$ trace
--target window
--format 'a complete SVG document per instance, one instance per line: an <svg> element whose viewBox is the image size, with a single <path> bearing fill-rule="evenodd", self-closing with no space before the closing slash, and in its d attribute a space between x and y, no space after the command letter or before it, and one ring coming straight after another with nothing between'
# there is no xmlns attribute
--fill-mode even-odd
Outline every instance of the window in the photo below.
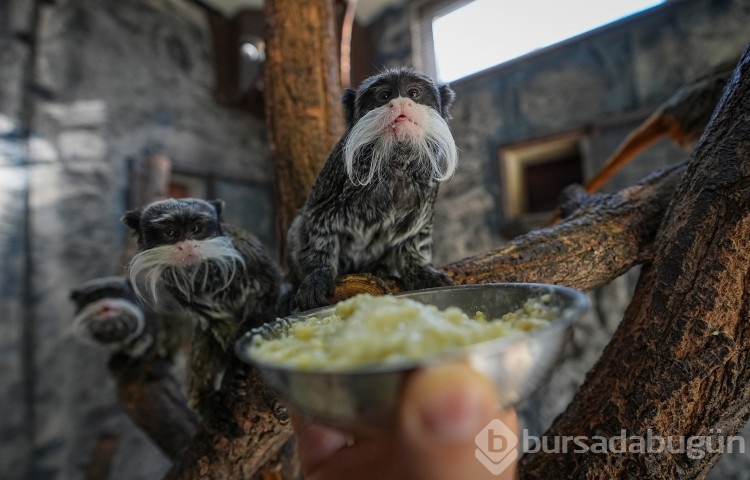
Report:
<svg viewBox="0 0 750 480"><path fill-rule="evenodd" d="M495 0L434 0L420 2L416 7L416 18L415 61L422 61L422 70L433 75L441 82L449 82L554 44L662 3L663 0L532 0L517 1Z"/></svg>
<svg viewBox="0 0 750 480"><path fill-rule="evenodd" d="M500 168L503 190L503 212L506 219L516 218L525 214L543 213L548 214L559 204L559 196L563 188L574 183L582 183L583 177L581 145L582 133L572 133L551 138L503 147L500 152Z"/></svg>

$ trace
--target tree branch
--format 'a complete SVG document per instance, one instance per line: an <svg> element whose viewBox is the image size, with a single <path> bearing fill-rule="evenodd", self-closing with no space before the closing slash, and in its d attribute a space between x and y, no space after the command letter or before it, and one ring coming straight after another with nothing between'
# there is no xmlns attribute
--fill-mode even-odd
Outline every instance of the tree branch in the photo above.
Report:
<svg viewBox="0 0 750 480"><path fill-rule="evenodd" d="M115 380L118 394L122 408L130 417L160 448L170 459L175 460L182 451L189 445L199 426L199 418L187 405L186 399L182 393L178 384L169 372L169 366L164 359L153 356L147 358L135 359L121 354L113 357L109 363L110 372Z"/></svg>
<svg viewBox="0 0 750 480"><path fill-rule="evenodd" d="M750 48L744 54L698 146L658 232L654 262L645 267L623 321L568 409L556 419L546 436L614 436L622 434L646 437L649 432L664 439L697 436L712 438L715 451L721 437L737 434L750 415L750 369L746 368L750 353L750 253L746 247L750 232L750 115ZM702 478L722 454L702 449L703 458L690 458L687 453L557 454L539 453L525 457L522 463L522 478L558 479L563 471L565 478Z"/></svg>
<svg viewBox="0 0 750 480"><path fill-rule="evenodd" d="M683 164L650 175L636 185L614 194L596 194L590 196L579 186L566 190L567 197L561 208L567 215L564 221L553 226L526 234L493 251L464 259L441 268L458 284L509 282L535 282L560 284L584 290L589 290L606 284L639 263L649 259L653 240L660 221L687 166ZM339 301L359 293L383 294L401 292L403 287L397 282L381 280L371 275L346 275L338 281L334 300Z"/></svg>

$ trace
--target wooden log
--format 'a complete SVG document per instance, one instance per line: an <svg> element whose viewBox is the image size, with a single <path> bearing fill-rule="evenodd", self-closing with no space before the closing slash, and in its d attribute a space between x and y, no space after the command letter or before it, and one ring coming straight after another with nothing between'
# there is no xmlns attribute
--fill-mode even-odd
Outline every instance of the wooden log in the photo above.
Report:
<svg viewBox="0 0 750 480"><path fill-rule="evenodd" d="M567 410L558 417L545 435L549 437L577 436L610 438L622 434L646 438L650 434L664 440L695 437L713 441L713 449L699 448L697 455L689 450L642 453L627 450L621 453L538 453L524 457L521 472L522 479L578 478L654 478L687 479L703 478L721 456L721 439L737 434L750 417L750 322L750 250L746 247L750 234L750 115L750 47L744 54L692 158L657 235L654 261L643 269L633 299L618 330Z"/></svg>
<svg viewBox="0 0 750 480"><path fill-rule="evenodd" d="M279 243L284 246L287 231L296 212L302 205L331 149L343 131L343 115L337 55L337 46L335 42L333 0L267 0L265 4L265 14L268 22L265 76L266 80L266 107L269 141L275 167L278 212L277 223Z"/></svg>
<svg viewBox="0 0 750 480"><path fill-rule="evenodd" d="M296 461L294 449L286 448L279 457L280 452L292 435L286 408L279 402L275 393L263 383L258 371L244 364L234 356L228 367L222 386L223 407L230 413L231 418L227 419L227 428L218 429L204 424L187 449L183 453L165 478L169 480L228 479L252 479L271 474L268 470L277 470L280 463L284 469Z"/></svg>

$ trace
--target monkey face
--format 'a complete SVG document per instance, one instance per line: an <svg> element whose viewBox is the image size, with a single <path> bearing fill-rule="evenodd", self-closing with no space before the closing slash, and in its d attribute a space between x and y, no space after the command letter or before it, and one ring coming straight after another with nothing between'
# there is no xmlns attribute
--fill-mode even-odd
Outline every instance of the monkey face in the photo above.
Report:
<svg viewBox="0 0 750 480"><path fill-rule="evenodd" d="M221 214L223 210L223 202L219 200L212 202L196 199L169 199L152 203L141 212L135 210L126 212L122 219L136 234L140 249L145 250L162 245L174 245L184 242L197 242L222 235L220 224Z"/></svg>
<svg viewBox="0 0 750 480"><path fill-rule="evenodd" d="M346 115L347 125L350 128L369 112L375 109L385 106L398 99L411 100L410 106L419 105L435 110L445 121L450 120L450 111L455 95L448 85L436 86L431 78L408 68L399 68L385 71L365 80L357 90L349 89L344 93L343 101ZM389 116L394 120L400 117L403 111L395 111ZM407 117L414 117L414 113L403 113Z"/></svg>
<svg viewBox="0 0 750 480"><path fill-rule="evenodd" d="M143 311L131 301L117 298L103 298L84 307L76 316L74 320L74 331L78 337L88 341L106 346L114 346L127 345L140 335L143 331L145 323Z"/></svg>
<svg viewBox="0 0 750 480"><path fill-rule="evenodd" d="M451 177L457 165L457 150L446 121L450 117L449 111L454 95L448 86L437 87L430 78L408 69L396 69L387 71L365 81L357 91L349 90L343 95L349 129L344 146L344 160L349 178L355 185L368 185L376 175L382 178L384 173L395 168L411 168L426 172L433 181L443 181Z"/></svg>
<svg viewBox="0 0 750 480"><path fill-rule="evenodd" d="M137 236L140 250L129 263L130 278L139 297L146 298L141 287L145 285L154 304L158 304L159 287L164 286L179 298L188 302L197 294L208 293L225 288L234 277L237 268L244 268L244 260L233 246L230 238L222 234L220 223L223 201L208 202L197 199L170 199L150 204L142 212L128 211L122 221L132 228Z"/></svg>
<svg viewBox="0 0 750 480"><path fill-rule="evenodd" d="M71 298L76 304L77 309L73 324L73 332L80 339L87 342L107 347L115 350L127 348L143 333L145 326L145 319L143 311L138 304L133 291L127 279L120 277L104 277L87 282L71 292Z"/></svg>

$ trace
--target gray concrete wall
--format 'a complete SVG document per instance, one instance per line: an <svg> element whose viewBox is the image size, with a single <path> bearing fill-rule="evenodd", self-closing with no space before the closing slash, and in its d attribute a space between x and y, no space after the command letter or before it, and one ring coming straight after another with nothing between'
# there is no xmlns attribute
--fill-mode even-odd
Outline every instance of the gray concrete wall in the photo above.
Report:
<svg viewBox="0 0 750 480"><path fill-rule="evenodd" d="M69 335L73 309L68 297L71 288L88 279L120 272L127 232L118 219L127 206L129 169L135 160L157 153L173 159L175 170L210 172L219 178L240 182L217 181L216 192L231 197L227 213L234 221L258 228L262 237L273 239L273 205L269 205L273 174L263 121L239 111L222 108L213 99L213 48L206 14L192 3L180 0L75 0L54 2L0 1L0 157L0 317L0 402L11 414L0 417L0 469L3 478L82 479L100 435L120 439L111 479L158 479L168 466L167 460L120 410L106 367L106 354L77 342Z"/></svg>

